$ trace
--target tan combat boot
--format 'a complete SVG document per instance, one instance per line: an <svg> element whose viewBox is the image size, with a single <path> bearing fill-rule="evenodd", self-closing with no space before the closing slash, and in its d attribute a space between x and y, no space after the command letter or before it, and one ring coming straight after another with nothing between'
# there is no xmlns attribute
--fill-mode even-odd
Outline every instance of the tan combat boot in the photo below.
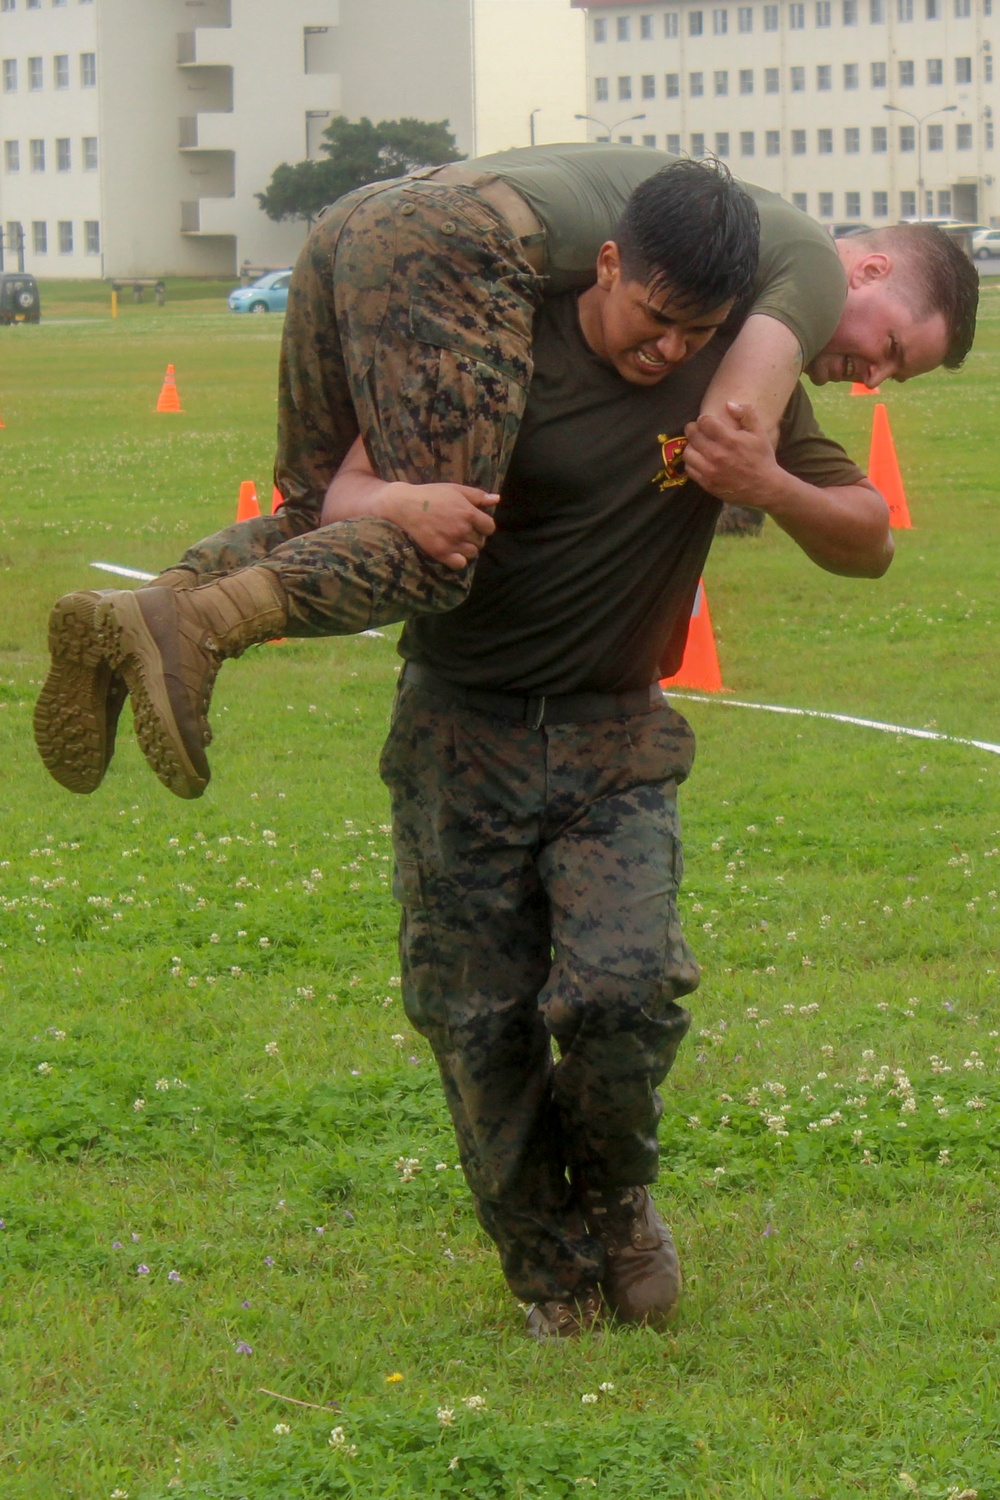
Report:
<svg viewBox="0 0 1000 1500"><path fill-rule="evenodd" d="M34 711L34 736L40 757L54 778L70 791L89 795L100 785L113 756L118 719L128 693L125 681L107 662L97 635L96 616L99 603L110 591L93 590L70 593L58 601L49 616L48 639L52 663ZM162 573L146 587L193 588L199 581L198 574L179 568Z"/></svg>
<svg viewBox="0 0 1000 1500"><path fill-rule="evenodd" d="M577 1297L561 1300L555 1299L535 1304L527 1310L525 1330L529 1336L539 1341L545 1341L549 1339L577 1337L583 1332L595 1330L599 1324L603 1313L601 1294L597 1288L583 1290Z"/></svg>
<svg viewBox="0 0 1000 1500"><path fill-rule="evenodd" d="M680 1299L681 1279L678 1259L671 1235L657 1212L647 1188L638 1186L583 1193L583 1207L588 1230L603 1245L606 1256L606 1270L601 1285L608 1307L618 1320L663 1328Z"/></svg>
<svg viewBox="0 0 1000 1500"><path fill-rule="evenodd" d="M95 611L96 635L110 668L124 677L133 705L137 738L147 759L164 786L183 799L201 796L211 776L204 750L212 738L207 718L213 684L223 661L240 655L247 647L279 637L287 627L286 595L275 573L267 567L248 567L197 589L150 588L104 594Z"/></svg>

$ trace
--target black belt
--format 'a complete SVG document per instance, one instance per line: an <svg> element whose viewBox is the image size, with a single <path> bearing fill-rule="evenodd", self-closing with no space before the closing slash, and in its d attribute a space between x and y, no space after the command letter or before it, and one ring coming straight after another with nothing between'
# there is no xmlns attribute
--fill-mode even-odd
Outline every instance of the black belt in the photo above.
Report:
<svg viewBox="0 0 1000 1500"><path fill-rule="evenodd" d="M401 681L428 691L451 704L527 725L534 729L549 724L594 722L648 713L664 706L667 700L658 684L618 694L588 693L561 695L524 696L468 688L450 681L421 664L406 662Z"/></svg>

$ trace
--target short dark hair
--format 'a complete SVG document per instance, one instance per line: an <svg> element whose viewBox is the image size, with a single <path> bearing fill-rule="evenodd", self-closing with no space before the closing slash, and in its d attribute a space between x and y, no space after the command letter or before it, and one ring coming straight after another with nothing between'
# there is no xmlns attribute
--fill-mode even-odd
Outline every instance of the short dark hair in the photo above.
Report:
<svg viewBox="0 0 1000 1500"><path fill-rule="evenodd" d="M979 293L979 277L976 269L957 241L937 226L925 224L888 225L850 238L860 241L873 250L880 250L899 259L904 274L897 288L916 316L924 319L939 311L945 319L948 343L943 365L952 371L960 367L973 344Z"/></svg>
<svg viewBox="0 0 1000 1500"><path fill-rule="evenodd" d="M757 269L759 249L759 215L754 201L720 161L683 159L659 170L635 189L627 203L615 232L623 278L642 282L652 291L666 293L683 308L710 311L729 301L742 302L752 291Z"/></svg>

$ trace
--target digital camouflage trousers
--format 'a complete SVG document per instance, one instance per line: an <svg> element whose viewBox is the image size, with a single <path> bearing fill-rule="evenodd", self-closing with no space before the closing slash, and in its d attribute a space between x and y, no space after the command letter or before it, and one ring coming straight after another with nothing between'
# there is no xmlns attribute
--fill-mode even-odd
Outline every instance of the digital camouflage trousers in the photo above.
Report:
<svg viewBox="0 0 1000 1500"><path fill-rule="evenodd" d="M586 1231L578 1196L583 1187L602 1189L654 1181L658 1163L657 1126L662 1106L657 1087L671 1066L691 1018L678 1001L697 987L700 971L681 931L676 900L683 865L675 793L694 759L694 733L669 706L619 719L531 727L449 704L403 677L380 768L391 795L404 1007L410 1020L434 1049L479 1221L498 1246L505 1277L515 1294L528 1302L571 1297L603 1276L603 1249Z"/></svg>
<svg viewBox="0 0 1000 1500"><path fill-rule="evenodd" d="M471 188L446 185L418 176L365 187L335 203L308 238L291 282L280 365L276 481L286 501L278 513L228 527L187 550L180 565L211 576L260 563L275 571L288 597L290 636L345 634L423 613L454 608L468 592L474 568L455 571L428 558L393 524L374 518L319 527L325 489L360 432L379 476L416 483L444 479L498 492L516 439L530 380L532 323L542 285L502 217Z"/></svg>

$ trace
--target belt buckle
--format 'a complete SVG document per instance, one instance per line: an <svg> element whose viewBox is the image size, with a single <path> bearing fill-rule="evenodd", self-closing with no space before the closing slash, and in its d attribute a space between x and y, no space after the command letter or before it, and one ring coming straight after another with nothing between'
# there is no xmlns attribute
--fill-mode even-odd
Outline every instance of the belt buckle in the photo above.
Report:
<svg viewBox="0 0 1000 1500"><path fill-rule="evenodd" d="M538 709L533 721L528 726L535 731L541 727L544 717L546 705L546 696L542 695L538 700Z"/></svg>

